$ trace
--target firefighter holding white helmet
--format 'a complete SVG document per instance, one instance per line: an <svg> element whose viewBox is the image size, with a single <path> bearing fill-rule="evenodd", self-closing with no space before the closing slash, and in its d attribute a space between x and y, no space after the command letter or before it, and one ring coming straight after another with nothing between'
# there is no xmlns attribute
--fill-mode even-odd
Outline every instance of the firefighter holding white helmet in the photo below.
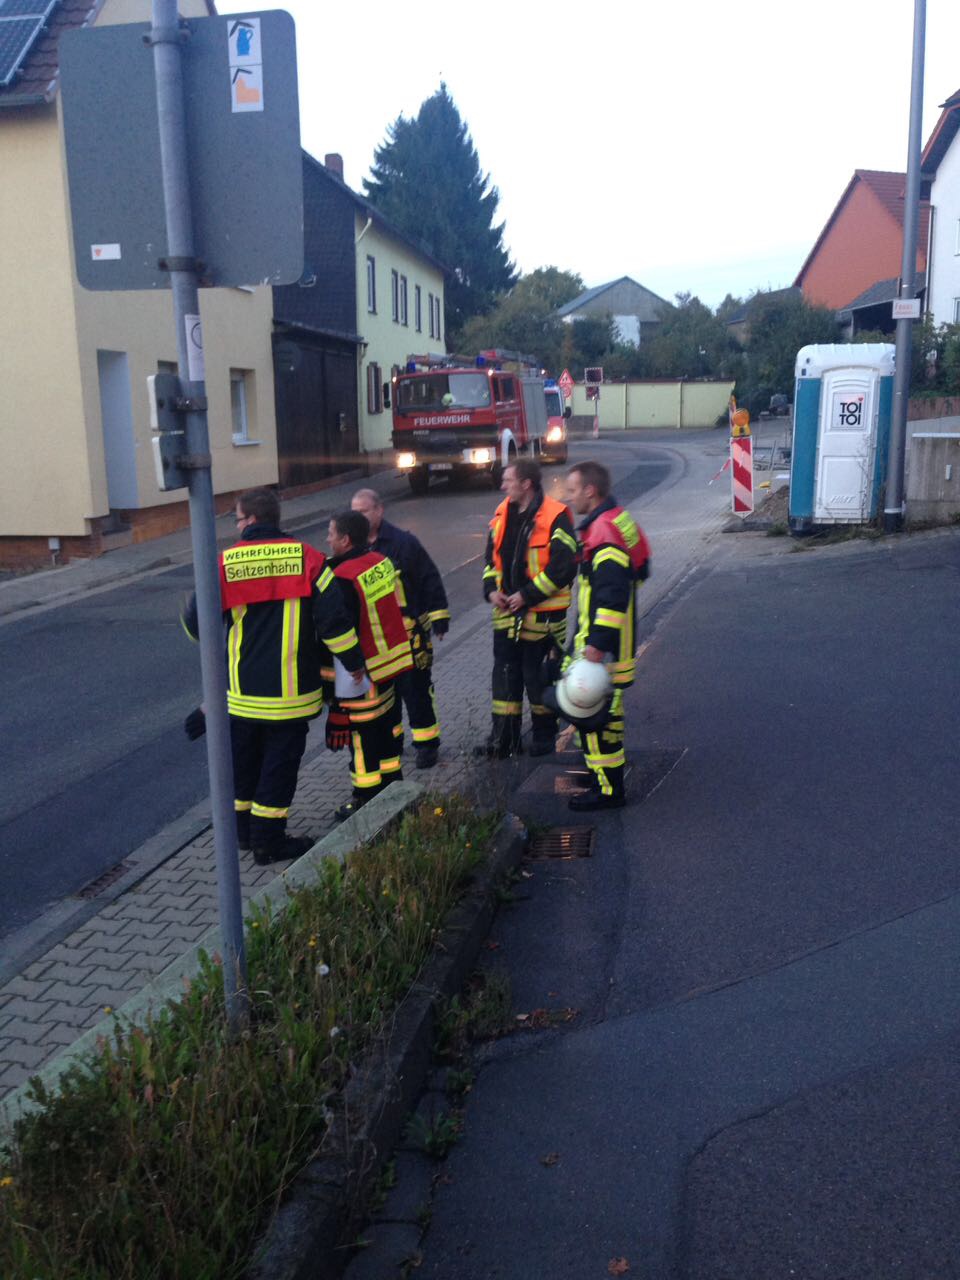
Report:
<svg viewBox="0 0 960 1280"><path fill-rule="evenodd" d="M588 460L568 470L565 495L572 510L583 518L576 527L580 545L577 631L564 675L554 694L559 710L578 728L585 761L592 778L590 788L568 800L570 809L582 811L621 807L625 802L624 783L625 762L623 692L633 682L635 666L635 588L649 573L649 543L628 512L618 505L610 493L610 477L606 467Z"/></svg>

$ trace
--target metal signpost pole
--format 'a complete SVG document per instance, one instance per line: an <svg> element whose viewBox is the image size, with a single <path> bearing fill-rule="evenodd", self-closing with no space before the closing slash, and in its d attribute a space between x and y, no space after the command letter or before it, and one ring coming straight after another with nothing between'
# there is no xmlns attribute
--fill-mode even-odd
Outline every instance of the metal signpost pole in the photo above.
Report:
<svg viewBox="0 0 960 1280"><path fill-rule="evenodd" d="M915 297L916 252L918 231L926 0L914 0L914 27L908 155L904 208L904 233L899 298ZM911 369L912 319L898 318L896 326L896 362L890 436L887 459L886 497L883 523L885 532L895 532L902 521L906 425Z"/></svg>
<svg viewBox="0 0 960 1280"><path fill-rule="evenodd" d="M244 949L238 851L233 800L233 775L227 710L219 580L197 279L190 200L180 28L176 0L152 0L153 28L148 38L153 46L168 254L167 261L172 289L181 392L185 405L186 454L195 581L199 623L199 635L223 953L223 977L228 1025L236 1033L246 1021L249 1007Z"/></svg>

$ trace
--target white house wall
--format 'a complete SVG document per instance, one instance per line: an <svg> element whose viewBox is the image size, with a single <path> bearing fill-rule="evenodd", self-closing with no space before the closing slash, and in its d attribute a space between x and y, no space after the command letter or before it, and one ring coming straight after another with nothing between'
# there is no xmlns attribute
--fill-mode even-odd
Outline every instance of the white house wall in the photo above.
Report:
<svg viewBox="0 0 960 1280"><path fill-rule="evenodd" d="M368 394L368 368L373 362L380 367L380 383L389 382L393 365L402 366L409 354L446 353L443 307L443 276L440 270L374 222L369 223L365 212L358 211L356 219L357 329L363 340L359 365L360 446L362 451L372 453L388 449L391 443L392 423L391 409L385 406L380 412L371 411ZM392 316L392 274L394 270L407 280L407 324ZM376 311L368 310L367 257L373 256L376 269ZM440 334L431 336L428 301L431 294L439 299ZM415 299L417 286L421 288L422 310L420 328L416 324Z"/></svg>
<svg viewBox="0 0 960 1280"><path fill-rule="evenodd" d="M955 323L958 319L957 308L960 303L960 132L957 133L939 165L931 190L931 203L934 209L929 289L927 305L936 324Z"/></svg>

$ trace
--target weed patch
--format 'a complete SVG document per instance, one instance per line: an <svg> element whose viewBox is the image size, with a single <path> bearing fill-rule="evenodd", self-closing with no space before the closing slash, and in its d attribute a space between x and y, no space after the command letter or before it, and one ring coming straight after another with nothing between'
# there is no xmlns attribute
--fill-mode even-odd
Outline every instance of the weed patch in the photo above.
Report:
<svg viewBox="0 0 960 1280"><path fill-rule="evenodd" d="M226 1036L220 968L209 956L179 1001L168 1004L140 1028L119 1025L83 1063L71 1067L54 1093L35 1079L31 1087L39 1109L22 1118L0 1154L0 1275L45 1280L225 1280L242 1275L252 1246L298 1171L317 1152L342 1087L353 1065L386 1031L391 1015L428 957L445 915L459 897L466 879L490 846L497 822L458 797L427 800L376 845L354 852L345 863L324 859L317 883L291 892L283 909L261 911L248 921L247 939L251 997L251 1027L235 1042Z"/></svg>

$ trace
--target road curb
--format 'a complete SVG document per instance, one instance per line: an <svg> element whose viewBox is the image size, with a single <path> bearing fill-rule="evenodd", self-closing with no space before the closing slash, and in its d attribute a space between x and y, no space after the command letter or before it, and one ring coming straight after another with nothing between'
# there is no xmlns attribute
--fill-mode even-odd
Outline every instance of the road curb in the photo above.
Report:
<svg viewBox="0 0 960 1280"><path fill-rule="evenodd" d="M247 1273L248 1280L337 1280L350 1260L351 1233L362 1220L362 1204L383 1163L400 1139L404 1124L426 1082L431 1068L437 1002L460 991L473 968L496 911L498 885L503 875L518 864L528 834L518 818L508 813L501 821L488 863L477 873L463 898L448 916L431 958L397 1011L391 1031L381 1051L371 1056L346 1088L341 1109L329 1131L320 1155L301 1172L266 1233Z"/></svg>

